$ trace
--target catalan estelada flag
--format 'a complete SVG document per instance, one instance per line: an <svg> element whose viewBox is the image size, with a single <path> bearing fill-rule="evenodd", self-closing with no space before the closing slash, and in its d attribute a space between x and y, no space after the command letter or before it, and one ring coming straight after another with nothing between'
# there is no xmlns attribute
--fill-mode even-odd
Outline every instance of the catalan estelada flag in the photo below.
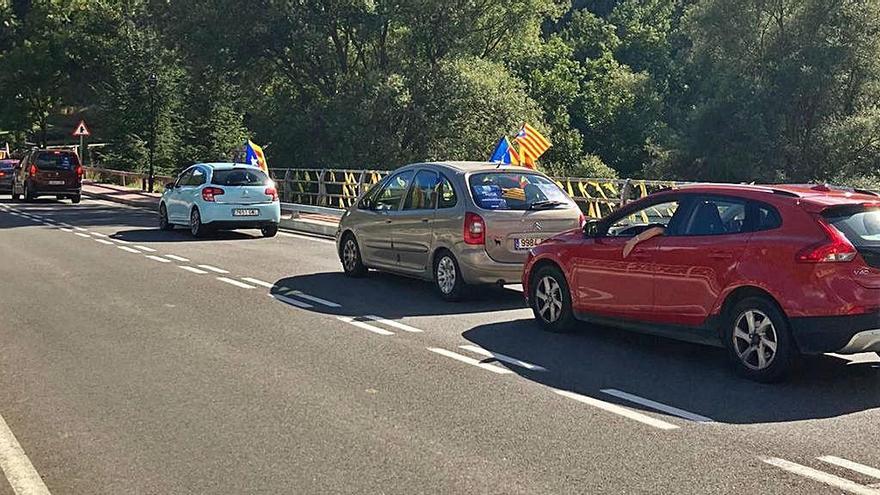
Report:
<svg viewBox="0 0 880 495"><path fill-rule="evenodd" d="M251 165L258 167L268 174L269 173L267 160L261 147L249 140L248 139L245 149L245 162Z"/></svg>
<svg viewBox="0 0 880 495"><path fill-rule="evenodd" d="M548 139L527 123L524 124L517 134L515 140L520 147L521 160L524 165L530 168L535 168L537 159L545 153L552 145Z"/></svg>
<svg viewBox="0 0 880 495"><path fill-rule="evenodd" d="M492 162L498 162L506 164L516 165L520 165L520 158L519 154L514 146L512 146L506 136L502 136L496 146L489 160Z"/></svg>

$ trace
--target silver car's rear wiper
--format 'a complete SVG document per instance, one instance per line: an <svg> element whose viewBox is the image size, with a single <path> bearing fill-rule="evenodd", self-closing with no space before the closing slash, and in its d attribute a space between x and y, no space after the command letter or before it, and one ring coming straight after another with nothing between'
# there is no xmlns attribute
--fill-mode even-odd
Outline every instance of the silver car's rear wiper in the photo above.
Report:
<svg viewBox="0 0 880 495"><path fill-rule="evenodd" d="M530 210L545 209L550 209L566 204L560 201L552 200L544 200L542 201L537 201L530 204L529 207Z"/></svg>

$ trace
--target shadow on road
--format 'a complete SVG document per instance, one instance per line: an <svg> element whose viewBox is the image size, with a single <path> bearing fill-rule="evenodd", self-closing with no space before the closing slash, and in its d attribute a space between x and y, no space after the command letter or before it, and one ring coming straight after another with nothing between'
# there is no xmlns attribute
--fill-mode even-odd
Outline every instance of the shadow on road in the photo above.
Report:
<svg viewBox="0 0 880 495"><path fill-rule="evenodd" d="M555 388L567 390L632 407L640 407L600 392L604 389L617 389L708 417L723 423L744 424L792 421L832 417L877 408L880 404L880 371L871 363L847 365L846 361L828 356L808 357L786 383L758 384L736 376L726 361L726 352L721 349L587 325L569 334L554 334L541 331L531 318L478 326L464 333L465 339L489 351L508 355L547 368L546 372L531 371L510 365L511 370L530 380Z"/></svg>
<svg viewBox="0 0 880 495"><path fill-rule="evenodd" d="M367 314L377 315L391 319L418 316L447 315L477 313L524 308L522 293L511 289L489 286L476 288L468 300L455 303L444 302L434 293L432 284L424 281L373 271L366 278L354 279L345 276L340 268L340 272L324 272L284 278L276 281L271 293L275 295L284 295L287 289L299 290L308 294L333 301L345 301L343 308L333 308L316 304L310 310L329 314L359 318Z"/></svg>
<svg viewBox="0 0 880 495"><path fill-rule="evenodd" d="M262 235L259 234L259 230L253 230L254 234L246 230L226 230L211 232L206 237L200 238L194 238L186 228L179 227L171 231L163 231L155 228L121 230L110 236L112 238L132 242L151 242L155 243L170 242L176 243L185 242L205 242L229 240L251 240L262 239Z"/></svg>

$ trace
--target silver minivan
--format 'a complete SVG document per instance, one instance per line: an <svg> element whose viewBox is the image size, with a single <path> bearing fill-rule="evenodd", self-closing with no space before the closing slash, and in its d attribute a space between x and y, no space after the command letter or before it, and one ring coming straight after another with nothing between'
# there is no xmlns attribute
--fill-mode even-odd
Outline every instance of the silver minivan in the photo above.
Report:
<svg viewBox="0 0 880 495"><path fill-rule="evenodd" d="M433 281L440 296L449 301L461 299L468 285L485 284L518 284L529 249L546 239L564 231L580 228L584 217L575 202L544 174L530 169L482 162L436 162L409 165L396 170L365 193L342 217L336 236L338 253L346 275L354 277L362 276L371 268Z"/></svg>

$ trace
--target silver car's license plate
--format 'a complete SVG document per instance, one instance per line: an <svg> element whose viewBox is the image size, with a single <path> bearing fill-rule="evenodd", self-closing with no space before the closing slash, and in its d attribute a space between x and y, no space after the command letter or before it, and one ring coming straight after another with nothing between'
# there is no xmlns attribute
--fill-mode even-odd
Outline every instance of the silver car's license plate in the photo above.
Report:
<svg viewBox="0 0 880 495"><path fill-rule="evenodd" d="M527 250L532 248L538 245L544 239L536 238L518 238L514 240L514 245L515 249L522 250Z"/></svg>
<svg viewBox="0 0 880 495"><path fill-rule="evenodd" d="M64 185L65 183L65 181L61 180L51 180L47 183L50 185Z"/></svg>
<svg viewBox="0 0 880 495"><path fill-rule="evenodd" d="M259 210L257 209L233 209L233 216L259 216Z"/></svg>

